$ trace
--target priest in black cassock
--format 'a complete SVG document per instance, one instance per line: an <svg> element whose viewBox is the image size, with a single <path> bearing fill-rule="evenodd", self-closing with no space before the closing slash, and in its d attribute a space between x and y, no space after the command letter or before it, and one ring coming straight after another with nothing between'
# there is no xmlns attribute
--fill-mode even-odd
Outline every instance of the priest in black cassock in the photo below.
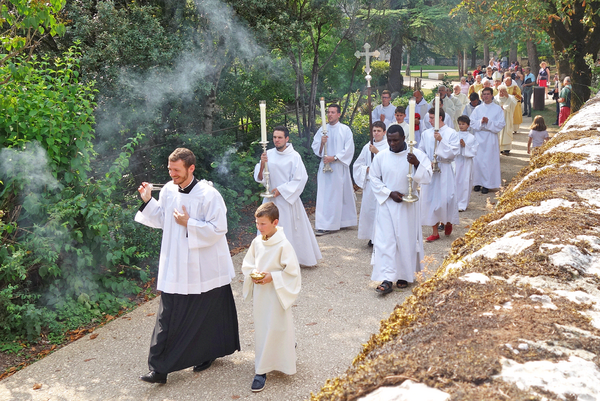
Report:
<svg viewBox="0 0 600 401"><path fill-rule="evenodd" d="M166 383L168 373L190 367L196 372L208 369L216 358L228 355L240 349L237 314L230 283L235 274L225 235L227 231L226 206L219 192L206 180L199 181L193 176L196 160L194 154L188 149L178 148L169 156L168 168L171 181L164 185L157 200L151 196L152 185L144 181L138 189L144 202L134 220L146 226L163 229L157 285L157 289L162 292L156 324L152 336L148 362L150 372L139 379L151 383Z"/></svg>

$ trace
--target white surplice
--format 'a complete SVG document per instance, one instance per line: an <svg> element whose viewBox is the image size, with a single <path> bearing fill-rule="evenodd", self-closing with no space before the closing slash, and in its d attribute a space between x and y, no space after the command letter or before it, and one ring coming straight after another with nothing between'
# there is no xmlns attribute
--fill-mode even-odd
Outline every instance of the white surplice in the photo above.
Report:
<svg viewBox="0 0 600 401"><path fill-rule="evenodd" d="M512 146L514 127L513 118L514 120L514 113L518 102L514 96L510 95L507 97L501 97L497 94L494 98L495 102L503 109L505 121L505 125L498 135L499 139L499 147L500 151L511 150Z"/></svg>
<svg viewBox="0 0 600 401"><path fill-rule="evenodd" d="M372 189L367 171L371 164L371 151L369 150L370 142L363 147L360 154L353 164L353 175L355 183L363 190L358 228L358 239L364 239L373 240L374 226L376 212L377 202ZM374 142L374 146L380 151L388 148L387 139L385 135L382 140L378 142Z"/></svg>
<svg viewBox="0 0 600 401"><path fill-rule="evenodd" d="M384 123L387 128L391 124L396 122L395 116L395 112L396 106L390 103L388 106L384 106L381 104L376 106L372 112L372 120L373 122L377 121L381 121L381 114L385 115Z"/></svg>
<svg viewBox="0 0 600 401"><path fill-rule="evenodd" d="M315 229L320 230L338 230L343 227L357 226L357 218L355 198L349 167L354 155L354 144L352 132L348 126L339 122L333 125L327 124L327 156L337 156L338 160L329 164L334 172L323 172L323 160L320 162L317 175L317 194L315 216ZM321 146L322 128L320 128L314 136L312 147L314 153L321 159L324 155L319 152Z"/></svg>
<svg viewBox="0 0 600 401"><path fill-rule="evenodd" d="M478 144L473 134L468 131L458 131L459 139L462 139L465 143L465 147L460 146L460 154L456 156L455 160L457 196L457 204L459 210L466 210L468 206L473 185L472 172L473 157L477 154Z"/></svg>
<svg viewBox="0 0 600 401"><path fill-rule="evenodd" d="M242 271L244 275L243 296L245 300L253 298L253 313L255 337L255 374L264 374L275 370L291 375L296 373L296 359L294 326L291 306L296 300L301 288L301 276L299 264L292 246L286 239L283 228L277 226L277 231L273 236L266 240L260 235L255 238L243 260ZM271 273L273 281L266 284L254 284L249 275L254 270Z"/></svg>
<svg viewBox="0 0 600 401"><path fill-rule="evenodd" d="M421 198L419 202L421 205L421 224L429 226L437 225L439 222L444 223L448 222L454 224L459 224L459 219L456 192L456 185L454 172L452 168L451 163L460 152L459 134L453 129L445 125L438 130L443 139L438 142L436 152L440 173L434 173L429 184L425 184L421 185ZM422 133L419 149L427 154L430 161L434 160L435 139L434 134L434 129L430 129Z"/></svg>
<svg viewBox="0 0 600 401"><path fill-rule="evenodd" d="M477 154L473 160L473 186L481 186L490 189L500 188L501 184L501 176L498 134L505 125L504 113L501 107L493 102L489 104L483 103L476 107L471 115L471 121L470 126L473 130L475 134L475 138L479 145ZM482 123L482 117L488 117L488 123Z"/></svg>
<svg viewBox="0 0 600 401"><path fill-rule="evenodd" d="M271 191L276 188L281 195L273 198L264 198L263 203L273 201L279 210L279 226L284 228L287 238L295 250L300 264L306 266L315 266L322 256L309 219L300 197L306 184L308 176L300 154L295 151L292 144L288 143L286 148L281 152L274 148L268 150L267 152ZM257 182L264 184L264 176L262 181L257 180L260 169L260 162L255 166L254 177Z"/></svg>
<svg viewBox="0 0 600 401"><path fill-rule="evenodd" d="M179 192L179 186L170 181L161 189L158 202L154 197L148 202L142 211L138 211L135 217L135 221L150 227L163 229L157 284L157 290L172 294L201 294L230 283L235 274L226 238L227 229L226 206L219 192L208 181L200 180L189 193ZM187 227L178 224L173 216L175 209L182 213L184 205L190 217Z"/></svg>
<svg viewBox="0 0 600 401"><path fill-rule="evenodd" d="M421 165L416 169L407 162L408 148L398 154L386 149L378 153L374 159L369 172L369 177L374 194L379 204L376 214L376 224L373 255L372 259L373 269L371 279L375 281L390 281L394 283L398 280L405 280L413 283L415 279L415 273L421 270L421 261L424 255L420 214L420 199L416 202L396 202L389 197L391 191L397 191L406 196L408 192L408 182L409 166L413 176L413 193L417 194L418 185L424 185L430 182L432 174L430 162L426 154L415 148L414 153Z"/></svg>

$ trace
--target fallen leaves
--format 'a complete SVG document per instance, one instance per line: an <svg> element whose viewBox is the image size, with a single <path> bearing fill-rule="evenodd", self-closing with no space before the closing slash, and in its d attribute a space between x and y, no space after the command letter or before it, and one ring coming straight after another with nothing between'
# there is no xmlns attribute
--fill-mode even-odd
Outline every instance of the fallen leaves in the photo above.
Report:
<svg viewBox="0 0 600 401"><path fill-rule="evenodd" d="M90 340L92 340L98 337L98 334L94 333L95 334L91 334L89 337Z"/></svg>
<svg viewBox="0 0 600 401"><path fill-rule="evenodd" d="M38 383L37 383L33 385L33 390L38 390L42 388L42 384Z"/></svg>

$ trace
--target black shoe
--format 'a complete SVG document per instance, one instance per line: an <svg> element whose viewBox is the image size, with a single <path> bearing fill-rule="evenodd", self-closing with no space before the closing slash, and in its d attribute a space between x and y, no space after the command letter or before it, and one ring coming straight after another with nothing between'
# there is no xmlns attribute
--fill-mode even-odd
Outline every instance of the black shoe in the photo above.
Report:
<svg viewBox="0 0 600 401"><path fill-rule="evenodd" d="M481 193L484 194L485 194L489 193L489 189L484 187L481 188Z"/></svg>
<svg viewBox="0 0 600 401"><path fill-rule="evenodd" d="M442 223L441 222L438 226L438 230L443 230L445 229L445 225Z"/></svg>
<svg viewBox="0 0 600 401"><path fill-rule="evenodd" d="M522 115L522 116L526 116L527 114L525 111Z"/></svg>
<svg viewBox="0 0 600 401"><path fill-rule="evenodd" d="M209 368L215 360L216 359L212 359L212 360L207 361L193 367L193 372L200 372L205 370Z"/></svg>
<svg viewBox="0 0 600 401"><path fill-rule="evenodd" d="M369 240L368 245L369 247L373 247L373 243L372 240Z"/></svg>
<svg viewBox="0 0 600 401"><path fill-rule="evenodd" d="M529 114L526 116L531 118L532 116Z"/></svg>
<svg viewBox="0 0 600 401"><path fill-rule="evenodd" d="M262 375L257 374L254 378L252 383L251 390L254 392L258 392L262 391L265 387L266 381L266 374L262 374Z"/></svg>
<svg viewBox="0 0 600 401"><path fill-rule="evenodd" d="M481 190L481 186L477 185L475 186L474 186L473 190L477 192L479 192Z"/></svg>
<svg viewBox="0 0 600 401"><path fill-rule="evenodd" d="M141 376L140 375L140 380L150 383L165 384L167 381L167 374L164 374L158 373L154 371L151 371L145 375Z"/></svg>

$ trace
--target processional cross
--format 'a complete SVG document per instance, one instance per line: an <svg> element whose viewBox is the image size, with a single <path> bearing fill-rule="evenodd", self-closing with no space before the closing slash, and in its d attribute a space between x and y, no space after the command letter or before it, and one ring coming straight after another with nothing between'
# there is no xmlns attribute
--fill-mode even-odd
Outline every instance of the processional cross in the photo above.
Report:
<svg viewBox="0 0 600 401"><path fill-rule="evenodd" d="M376 57L380 57L380 51L376 50L372 52L369 52L370 44L366 43L364 45L365 52L356 51L355 56L360 59L363 55L366 59L366 63L365 70L366 75L365 78L367 81L368 106L369 118L369 127L370 143L373 144L372 126L373 120L372 122L371 99L371 86L370 82L372 78L370 74L371 70L370 65L370 56ZM373 154L370 156L373 158Z"/></svg>

